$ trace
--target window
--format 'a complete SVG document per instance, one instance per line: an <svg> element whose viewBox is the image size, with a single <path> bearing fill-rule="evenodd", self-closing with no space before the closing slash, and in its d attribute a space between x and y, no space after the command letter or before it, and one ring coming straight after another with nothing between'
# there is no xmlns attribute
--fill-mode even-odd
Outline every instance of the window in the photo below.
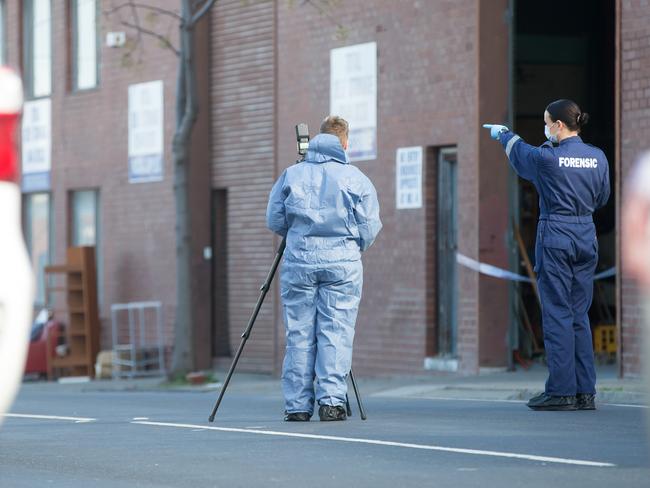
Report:
<svg viewBox="0 0 650 488"><path fill-rule="evenodd" d="M36 290L35 305L40 306L46 304L44 273L44 267L50 263L51 249L51 214L50 193L34 193L23 196L25 205L24 214L25 223L24 226L26 243L31 260L32 266L36 274Z"/></svg>
<svg viewBox="0 0 650 488"><path fill-rule="evenodd" d="M0 0L0 64L5 64L5 51L6 47L5 32L5 0Z"/></svg>
<svg viewBox="0 0 650 488"><path fill-rule="evenodd" d="M45 97L51 95L52 81L52 43L51 0L25 0L25 31L24 46L25 58L24 63L27 94L32 98Z"/></svg>
<svg viewBox="0 0 650 488"><path fill-rule="evenodd" d="M101 304L102 291L103 273L101 246L101 228L99 206L99 192L95 190L72 191L71 206L71 216L72 220L70 241L72 246L94 246L97 270L97 278L98 300Z"/></svg>
<svg viewBox="0 0 650 488"><path fill-rule="evenodd" d="M72 205L72 246L95 246L97 242L98 220L98 216L97 212L98 208L98 195L96 191L88 190L90 191L79 191L73 192Z"/></svg>
<svg viewBox="0 0 650 488"><path fill-rule="evenodd" d="M73 79L73 89L80 90L94 88L98 83L98 63L99 41L97 25L97 14L98 2L94 0L72 0L72 6L71 10L73 34L73 55L72 59Z"/></svg>

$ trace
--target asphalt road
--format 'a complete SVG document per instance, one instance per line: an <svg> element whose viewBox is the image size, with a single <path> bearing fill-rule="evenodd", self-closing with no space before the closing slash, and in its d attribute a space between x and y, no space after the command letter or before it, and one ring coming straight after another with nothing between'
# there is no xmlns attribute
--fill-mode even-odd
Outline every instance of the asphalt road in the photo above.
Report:
<svg viewBox="0 0 650 488"><path fill-rule="evenodd" d="M60 486L65 487L277 487L446 487L542 487L555 486L588 487L650 487L650 453L645 438L643 408L604 406L594 412L534 412L515 402L400 399L369 397L365 399L369 419L363 423L356 412L347 422L321 423L316 418L306 424L283 423L281 396L275 392L236 391L227 395L214 423L206 422L215 398L215 393L167 392L88 392L31 385L23 389L0 431L0 487Z"/></svg>

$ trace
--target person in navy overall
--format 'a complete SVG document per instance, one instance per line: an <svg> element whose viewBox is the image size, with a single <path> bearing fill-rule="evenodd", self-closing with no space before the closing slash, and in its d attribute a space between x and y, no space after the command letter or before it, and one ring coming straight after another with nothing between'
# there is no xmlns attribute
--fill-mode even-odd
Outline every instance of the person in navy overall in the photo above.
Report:
<svg viewBox="0 0 650 488"><path fill-rule="evenodd" d="M491 132L493 138L500 141L513 168L519 176L532 182L538 191L540 211L535 250L535 266L542 309L544 340L549 374L544 393L532 398L527 405L533 410L595 410L596 378L590 323L588 313L593 298L593 279L598 260L598 243L592 216L595 210L605 205L610 197L609 165L604 153L598 148L583 142L579 135L581 128L588 122L588 114L582 112L577 104L569 100L557 100L549 105L544 112L545 132L548 141L540 147L530 146L505 126L497 125L485 125Z"/></svg>

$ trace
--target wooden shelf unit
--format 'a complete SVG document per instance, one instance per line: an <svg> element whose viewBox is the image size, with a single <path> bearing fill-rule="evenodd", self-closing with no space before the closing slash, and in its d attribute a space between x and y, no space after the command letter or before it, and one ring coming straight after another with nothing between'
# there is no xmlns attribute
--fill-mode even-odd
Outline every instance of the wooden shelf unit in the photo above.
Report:
<svg viewBox="0 0 650 488"><path fill-rule="evenodd" d="M48 379L63 376L83 376L94 377L94 369L96 357L99 351L100 324L99 320L97 294L97 279L94 247L72 247L67 249L65 265L56 265L45 267L46 297L53 302L49 306L64 324L69 354L63 357L56 356L48 357ZM55 294L64 295L64 299L54 299ZM64 308L53 307L58 303L64 303Z"/></svg>

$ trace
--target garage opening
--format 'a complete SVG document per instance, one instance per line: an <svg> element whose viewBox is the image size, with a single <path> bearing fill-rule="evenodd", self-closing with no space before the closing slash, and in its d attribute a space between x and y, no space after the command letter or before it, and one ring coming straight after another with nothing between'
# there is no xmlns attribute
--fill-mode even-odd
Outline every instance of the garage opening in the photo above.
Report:
<svg viewBox="0 0 650 488"><path fill-rule="evenodd" d="M513 31L513 84L513 109L515 131L531 144L539 145L545 142L543 112L550 101L562 98L573 99L585 111L590 114L590 120L582 134L583 140L602 149L609 160L612 195L607 206L594 215L600 246L600 257L597 273L605 273L606 277L595 281L594 300L590 313L598 360L602 362L615 362L615 343L616 304L615 281L612 271L616 261L614 172L615 142L615 0L578 0L570 2L551 1L543 2L516 1ZM543 344L540 309L533 287L526 285L518 285L514 306L518 326L514 343L518 344L517 359L524 360L543 356ZM519 178L514 188L513 202L518 202L515 214L516 227L530 260L534 260L534 244L539 210L537 193L532 184ZM520 272L526 275L527 267L522 264Z"/></svg>

